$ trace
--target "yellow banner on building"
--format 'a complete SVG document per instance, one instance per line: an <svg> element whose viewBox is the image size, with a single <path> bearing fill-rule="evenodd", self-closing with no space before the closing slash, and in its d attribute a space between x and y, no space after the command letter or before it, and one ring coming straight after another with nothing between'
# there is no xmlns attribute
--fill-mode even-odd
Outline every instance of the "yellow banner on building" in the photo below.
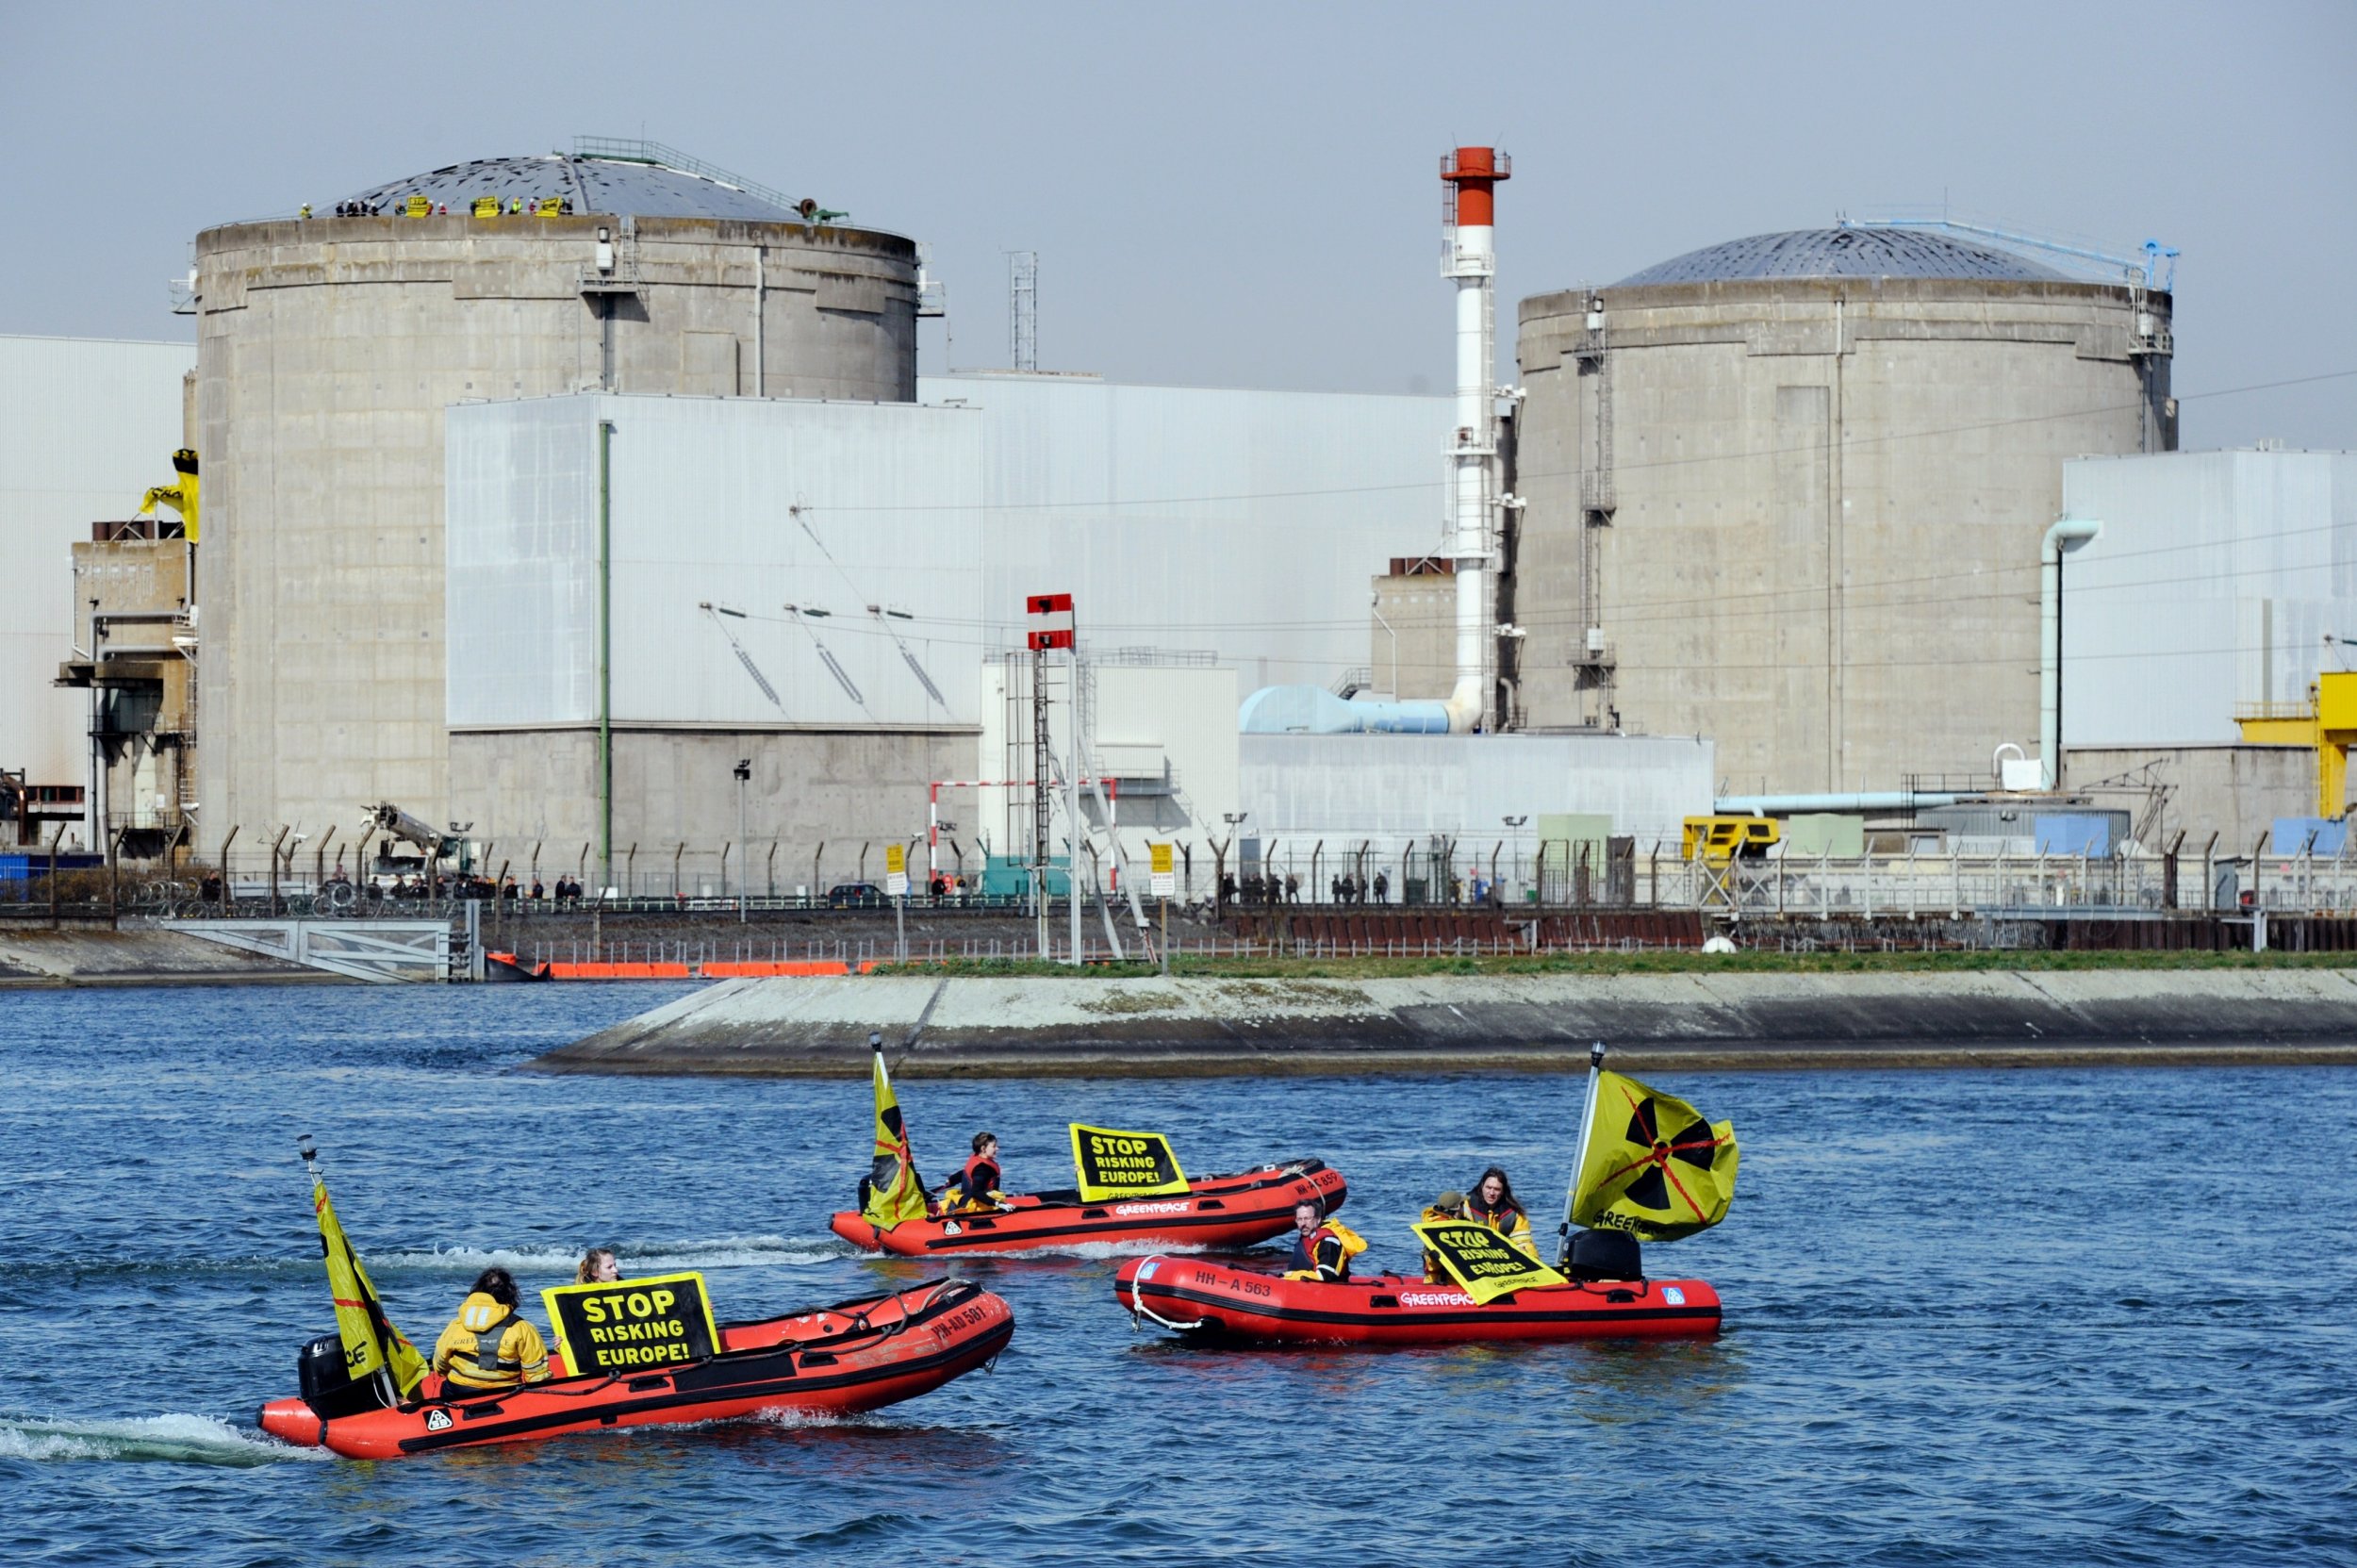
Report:
<svg viewBox="0 0 2357 1568"><path fill-rule="evenodd" d="M690 1272L606 1282L552 1287L542 1291L543 1300L571 1373L613 1375L705 1359L718 1352L722 1344L701 1274Z"/></svg>
<svg viewBox="0 0 2357 1568"><path fill-rule="evenodd" d="M1426 1249L1479 1305L1518 1290L1568 1284L1565 1276L1539 1263L1485 1226L1463 1221L1415 1222L1409 1227Z"/></svg>
<svg viewBox="0 0 2357 1568"><path fill-rule="evenodd" d="M1094 1202L1113 1198L1186 1192L1189 1185L1168 1140L1159 1133L1112 1130L1069 1123L1079 1186L1083 1201Z"/></svg>

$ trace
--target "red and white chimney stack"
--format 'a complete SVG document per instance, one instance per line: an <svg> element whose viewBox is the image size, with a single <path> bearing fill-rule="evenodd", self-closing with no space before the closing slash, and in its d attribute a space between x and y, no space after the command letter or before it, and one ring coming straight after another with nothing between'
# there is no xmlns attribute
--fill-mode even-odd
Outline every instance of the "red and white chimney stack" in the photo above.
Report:
<svg viewBox="0 0 2357 1568"><path fill-rule="evenodd" d="M1445 703L1453 734L1487 727L1494 639L1492 567L1499 499L1494 374L1494 188L1510 175L1510 158L1491 147L1459 147L1442 158L1440 173L1445 188L1442 272L1457 286L1457 415L1450 445L1452 482L1450 506L1457 595L1456 683Z"/></svg>

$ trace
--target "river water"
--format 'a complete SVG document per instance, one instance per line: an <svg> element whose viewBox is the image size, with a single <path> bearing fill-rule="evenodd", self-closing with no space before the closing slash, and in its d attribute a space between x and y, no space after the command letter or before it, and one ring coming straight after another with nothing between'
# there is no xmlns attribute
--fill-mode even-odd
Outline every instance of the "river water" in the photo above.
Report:
<svg viewBox="0 0 2357 1568"><path fill-rule="evenodd" d="M651 1429L374 1465L324 1459L259 1437L251 1412L292 1388L296 1345L333 1327L294 1138L317 1135L338 1208L399 1324L429 1345L477 1269L504 1262L536 1300L589 1243L617 1242L635 1270L703 1269L722 1316L751 1316L889 1288L931 1271L854 1256L825 1230L866 1157L867 1083L550 1078L513 1071L535 1053L673 995L679 987L21 992L0 996L0 1561L50 1563L602 1563L771 1560L1073 1564L1121 1561L1953 1563L2357 1560L2356 1071L2327 1069L1696 1075L1657 1083L1736 1123L1744 1151L1739 1197L1723 1227L1647 1254L1652 1273L1708 1278L1727 1301L1726 1332L1713 1343L1222 1353L1131 1332L1102 1255L966 1264L1015 1305L1018 1332L995 1371L855 1421ZM921 1164L946 1174L978 1126L1002 1135L1012 1184L1068 1184L1067 1119L1164 1131L1198 1172L1316 1152L1350 1178L1348 1217L1395 1268L1415 1256L1401 1225L1434 1193L1501 1161L1541 1211L1567 1161L1577 1078L1433 1077L903 1083Z"/></svg>

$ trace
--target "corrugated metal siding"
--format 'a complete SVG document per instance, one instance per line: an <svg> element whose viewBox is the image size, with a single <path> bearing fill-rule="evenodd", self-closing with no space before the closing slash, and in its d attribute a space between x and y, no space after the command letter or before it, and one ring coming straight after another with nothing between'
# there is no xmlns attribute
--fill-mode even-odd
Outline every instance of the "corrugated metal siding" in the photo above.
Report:
<svg viewBox="0 0 2357 1568"><path fill-rule="evenodd" d="M1324 683L1367 661L1369 582L1393 555L1427 553L1441 539L1444 447L1454 411L1449 399L1124 386L1074 377L967 376L920 379L920 401L964 400L988 416L984 451L989 537L984 591L994 638L1018 646L1021 598L1038 591L1073 591L1084 639L1096 646L1215 651L1238 667L1244 689L1286 682Z"/></svg>
<svg viewBox="0 0 2357 1568"><path fill-rule="evenodd" d="M1074 592L1085 646L1215 652L1245 685L1330 678L1366 661L1369 580L1392 555L1423 552L1438 538L1447 400L1110 386L1094 380L980 376L924 382L925 405L585 396L457 406L448 414L449 723L459 728L587 721L594 714L595 420L616 420L617 716L654 723L974 723L981 662L1023 641L1026 594ZM728 622L783 699L784 714L767 702L697 602L721 600L770 619ZM949 701L933 704L865 604L886 602L916 618L895 624ZM866 703L853 704L819 661L814 632L845 666ZM834 613L804 627L783 619L784 602L816 603ZM822 553L787 511L798 503L827 545Z"/></svg>
<svg viewBox="0 0 2357 1568"><path fill-rule="evenodd" d="M2104 521L2103 534L2066 560L2064 602L2064 737L2067 746L2162 745L2234 741L2237 704L2300 701L2320 668L2346 668L2348 652L2326 636L2357 635L2357 454L2234 451L2081 459L2064 465L2064 513Z"/></svg>
<svg viewBox="0 0 2357 1568"><path fill-rule="evenodd" d="M145 488L172 480L171 453L183 444L182 377L195 363L194 344L0 336L0 767L29 769L36 782L80 783L88 774L86 696L49 685L71 643L73 584L70 546L87 537L91 521L132 516Z"/></svg>
<svg viewBox="0 0 2357 1568"><path fill-rule="evenodd" d="M586 396L453 408L447 421L449 722L454 729L589 722L595 718L597 421L613 419L614 715L618 722L761 727L784 723L899 728L976 722L982 544L976 415L908 404ZM722 631L723 624L778 697L771 702ZM902 650L929 672L943 701L933 700ZM824 663L822 648L849 676L856 701ZM716 624L705 601L745 612ZM828 611L823 619L788 616L787 603Z"/></svg>
<svg viewBox="0 0 2357 1568"><path fill-rule="evenodd" d="M1679 845L1683 817L1712 809L1713 748L1708 741L1686 737L1589 735L1246 735L1240 737L1240 800L1252 835L1262 841L1323 837L1332 846L1370 840L1395 850L1400 840L1441 835L1535 844L1537 819L1544 814L1587 813L1610 817L1612 834L1635 837L1640 851ZM1532 818L1518 834L1503 825L1508 816Z"/></svg>

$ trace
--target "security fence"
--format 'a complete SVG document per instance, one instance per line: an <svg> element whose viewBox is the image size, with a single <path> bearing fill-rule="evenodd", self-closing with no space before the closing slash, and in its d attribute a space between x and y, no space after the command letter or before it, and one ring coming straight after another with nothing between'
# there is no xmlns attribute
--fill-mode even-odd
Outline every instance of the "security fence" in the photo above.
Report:
<svg viewBox="0 0 2357 1568"><path fill-rule="evenodd" d="M1273 840L1247 857L1239 846L1181 845L1170 891L1174 908L1201 914L1313 909L1334 912L1478 911L1518 916L1555 911L1693 911L1719 924L1776 920L2142 918L2184 914L2357 915L2357 854L2143 853L2117 856L1937 853L1842 856L1783 853L1714 862L1686 859L1677 844L1615 839L1475 845L1442 838L1343 846ZM397 917L460 914L469 903L492 902L501 920L578 911L639 912L887 910L886 843L839 841L806 847L779 843L622 848L602 876L593 855L528 844L513 854L493 844L453 865L419 857L354 869L326 852L242 848L224 857L76 865L64 856L53 877L41 854L24 856L0 882L0 917L119 913L180 917ZM906 845L909 909L1007 913L1029 909L1028 878L1003 867L987 878L979 856L944 851L931 873L921 840ZM1080 877L1084 898L1127 901L1113 867L1084 858ZM1150 903L1145 866L1132 863L1133 888ZM1051 872L1052 903L1062 906L1064 870Z"/></svg>

